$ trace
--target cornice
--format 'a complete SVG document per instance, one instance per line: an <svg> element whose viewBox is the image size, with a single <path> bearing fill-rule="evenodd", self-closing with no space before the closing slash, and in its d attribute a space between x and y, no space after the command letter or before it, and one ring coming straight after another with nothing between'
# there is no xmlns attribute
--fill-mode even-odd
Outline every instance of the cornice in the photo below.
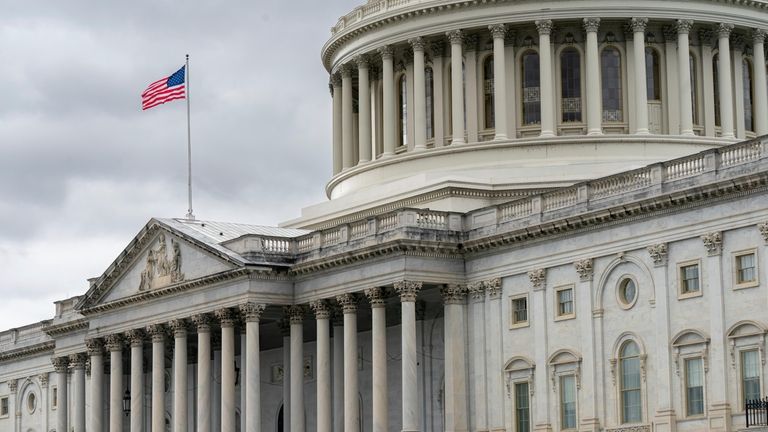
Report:
<svg viewBox="0 0 768 432"><path fill-rule="evenodd" d="M53 351L55 347L55 341L46 341L37 344L12 350L6 351L0 353L0 363L18 359L30 356Z"/></svg>
<svg viewBox="0 0 768 432"><path fill-rule="evenodd" d="M44 325L42 329L44 332L50 336L57 336L89 328L88 327L88 320L84 318L79 319L54 325L52 324Z"/></svg>

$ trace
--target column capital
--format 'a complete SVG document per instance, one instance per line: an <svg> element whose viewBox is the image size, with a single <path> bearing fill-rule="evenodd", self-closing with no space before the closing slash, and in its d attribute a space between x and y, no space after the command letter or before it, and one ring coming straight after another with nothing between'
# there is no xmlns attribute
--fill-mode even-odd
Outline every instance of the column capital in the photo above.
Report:
<svg viewBox="0 0 768 432"><path fill-rule="evenodd" d="M198 333L207 333L211 331L211 327L212 319L210 314L203 313L203 314L192 315L191 319L193 323L196 327Z"/></svg>
<svg viewBox="0 0 768 432"><path fill-rule="evenodd" d="M125 342L121 334L110 334L105 337L105 345L107 350L111 352L114 351L122 351L125 344Z"/></svg>
<svg viewBox="0 0 768 432"><path fill-rule="evenodd" d="M477 34L469 34L471 35L466 35L464 38L463 47L464 51L470 52L472 51L476 51L478 45L479 39Z"/></svg>
<svg viewBox="0 0 768 432"><path fill-rule="evenodd" d="M424 51L426 46L426 41L421 37L414 37L416 38L412 38L408 39L408 42L413 50L414 51Z"/></svg>
<svg viewBox="0 0 768 432"><path fill-rule="evenodd" d="M710 233L700 236L708 253L708 256L716 256L721 255L722 251L722 234L719 230L715 232Z"/></svg>
<svg viewBox="0 0 768 432"><path fill-rule="evenodd" d="M699 35L699 40L702 46L710 46L710 47L714 44L715 40L715 32L710 28L701 28L698 33Z"/></svg>
<svg viewBox="0 0 768 432"><path fill-rule="evenodd" d="M325 319L329 319L331 316L331 308L327 300L316 300L311 302L310 303L310 308L314 311L316 320Z"/></svg>
<svg viewBox="0 0 768 432"><path fill-rule="evenodd" d="M429 47L431 56L434 58L440 58L444 56L445 49L445 45L444 41L440 40L438 41L433 41L430 45Z"/></svg>
<svg viewBox="0 0 768 432"><path fill-rule="evenodd" d="M693 26L694 22L693 20L682 20L682 19L676 21L675 28L677 32L678 35L683 34L689 34Z"/></svg>
<svg viewBox="0 0 768 432"><path fill-rule="evenodd" d="M483 281L478 281L476 282L472 282L467 285L467 290L469 295L475 303L483 302L485 299L485 286Z"/></svg>
<svg viewBox="0 0 768 432"><path fill-rule="evenodd" d="M721 23L717 26L716 30L718 35L718 38L722 39L723 38L729 38L734 28L734 25L730 23Z"/></svg>
<svg viewBox="0 0 768 432"><path fill-rule="evenodd" d="M666 264L667 260L667 243L659 243L647 247L647 250L655 266L662 266Z"/></svg>
<svg viewBox="0 0 768 432"><path fill-rule="evenodd" d="M18 380L16 379L12 379L8 380L8 385L10 392L14 393L15 392L17 391L18 387Z"/></svg>
<svg viewBox="0 0 768 432"><path fill-rule="evenodd" d="M69 360L68 356L62 356L58 357L54 357L51 359L55 372L60 373L67 373L68 368L69 364Z"/></svg>
<svg viewBox="0 0 768 432"><path fill-rule="evenodd" d="M536 291L544 289L546 284L546 269L542 268L538 268L540 269L535 269L528 272L528 276L532 286L533 290Z"/></svg>
<svg viewBox="0 0 768 432"><path fill-rule="evenodd" d="M372 308L378 308L385 307L385 290L380 287L375 287L364 290L364 292L370 303Z"/></svg>
<svg viewBox="0 0 768 432"><path fill-rule="evenodd" d="M85 369L86 360L87 360L85 353L77 353L69 355L69 362L73 369L76 370Z"/></svg>
<svg viewBox="0 0 768 432"><path fill-rule="evenodd" d="M305 308L300 305L293 305L284 307L284 314L288 317L290 325L297 324L302 324L304 318L305 312Z"/></svg>
<svg viewBox="0 0 768 432"><path fill-rule="evenodd" d="M490 300L498 299L501 297L502 287L501 278L493 278L483 282L486 292Z"/></svg>
<svg viewBox="0 0 768 432"><path fill-rule="evenodd" d="M133 329L126 332L125 335L129 342L131 347L138 347L143 345L146 336L144 331L141 329Z"/></svg>
<svg viewBox="0 0 768 432"><path fill-rule="evenodd" d="M341 64L340 71L342 79L347 78L352 78L352 75L355 68L351 63L346 63L342 65Z"/></svg>
<svg viewBox="0 0 768 432"><path fill-rule="evenodd" d="M85 343L86 345L87 352L89 356L99 356L103 354L103 340L99 338L93 338L89 339L86 339Z"/></svg>
<svg viewBox="0 0 768 432"><path fill-rule="evenodd" d="M49 379L49 377L48 373L42 373L38 375L38 379L42 388L47 388ZM66 373L66 366L64 370L62 373ZM56 372L60 372L57 369Z"/></svg>
<svg viewBox="0 0 768 432"><path fill-rule="evenodd" d="M496 24L492 25L489 25L488 28L491 34L493 39L504 39L506 35L507 31L507 26L504 24Z"/></svg>
<svg viewBox="0 0 768 432"><path fill-rule="evenodd" d="M442 286L440 290L444 305L460 304L464 304L466 297L467 289L464 285L456 284L449 284Z"/></svg>
<svg viewBox="0 0 768 432"><path fill-rule="evenodd" d="M152 324L148 326L147 325L146 330L147 334L151 336L151 340L153 343L160 342L164 342L167 330L164 324Z"/></svg>
<svg viewBox="0 0 768 432"><path fill-rule="evenodd" d="M368 69L370 64L369 59L367 55L362 54L357 56L354 59L355 63L357 64L358 70L363 69Z"/></svg>
<svg viewBox="0 0 768 432"><path fill-rule="evenodd" d="M345 293L337 296L336 300L341 306L344 314L349 314L356 313L358 301L359 299L357 295L353 293Z"/></svg>
<svg viewBox="0 0 768 432"><path fill-rule="evenodd" d="M649 21L648 18L642 17L632 17L629 23L629 26L634 33L645 32Z"/></svg>
<svg viewBox="0 0 768 432"><path fill-rule="evenodd" d="M577 260L574 264L575 269L579 275L580 281L584 282L589 281L593 279L593 263L591 258Z"/></svg>
<svg viewBox="0 0 768 432"><path fill-rule="evenodd" d="M241 314L245 319L246 322L259 322L262 315L267 305L251 302L247 302L247 303L239 305L239 309Z"/></svg>
<svg viewBox="0 0 768 432"><path fill-rule="evenodd" d="M754 29L752 32L752 39L754 44L764 43L766 38L767 33L768 34L765 30L759 29Z"/></svg>
<svg viewBox="0 0 768 432"><path fill-rule="evenodd" d="M584 30L588 33L593 32L591 33L595 33L598 31L601 19L596 17L588 17L583 19L583 26Z"/></svg>
<svg viewBox="0 0 768 432"><path fill-rule="evenodd" d="M422 282L404 280L402 281L398 281L394 283L394 288L396 292L400 295L401 302L415 302L419 291L422 289Z"/></svg>
<svg viewBox="0 0 768 432"><path fill-rule="evenodd" d="M389 59L393 59L394 55L394 50L391 45L384 45L386 46L379 47L377 50L379 54L382 58L384 60Z"/></svg>
<svg viewBox="0 0 768 432"><path fill-rule="evenodd" d="M227 328L234 327L236 319L235 315L230 308L223 308L215 311L214 314L220 324L221 328Z"/></svg>
<svg viewBox="0 0 768 432"><path fill-rule="evenodd" d="M341 75L337 72L338 73L334 73L330 74L329 79L329 83L330 83L332 87L336 88L341 87L342 83L341 79Z"/></svg>
<svg viewBox="0 0 768 432"><path fill-rule="evenodd" d="M188 328L188 324L187 320L183 319L175 319L169 322L169 327L173 332L175 337L185 337L187 333Z"/></svg>
<svg viewBox="0 0 768 432"><path fill-rule="evenodd" d="M461 30L453 30L445 33L451 45L458 44L462 44L464 40L464 38L463 34Z"/></svg>
<svg viewBox="0 0 768 432"><path fill-rule="evenodd" d="M536 20L535 23L539 35L551 35L553 28L553 24L552 20Z"/></svg>
<svg viewBox="0 0 768 432"><path fill-rule="evenodd" d="M768 222L764 222L762 223L758 223L757 228L758 226L758 230L764 241L764 243L768 244Z"/></svg>

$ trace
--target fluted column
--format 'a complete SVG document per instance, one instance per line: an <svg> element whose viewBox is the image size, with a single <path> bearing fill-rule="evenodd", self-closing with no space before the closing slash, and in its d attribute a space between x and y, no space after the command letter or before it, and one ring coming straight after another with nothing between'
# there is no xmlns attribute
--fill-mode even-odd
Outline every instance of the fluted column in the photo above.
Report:
<svg viewBox="0 0 768 432"><path fill-rule="evenodd" d="M174 387L173 410L173 431L178 432L187 431L187 386L188 388L187 379L187 321L182 319L170 321L169 325L174 335Z"/></svg>
<svg viewBox="0 0 768 432"><path fill-rule="evenodd" d="M144 390L143 367L143 346L145 335L142 330L137 329L126 332L126 337L130 344L130 399L130 432L141 432L144 430L143 426L144 410Z"/></svg>
<svg viewBox="0 0 768 432"><path fill-rule="evenodd" d="M753 118L755 123L755 131L757 136L768 134L768 86L766 83L766 69L764 66L766 63L764 44L766 36L766 31L758 29L753 31L754 80L753 78L755 98L753 98L754 112Z"/></svg>
<svg viewBox="0 0 768 432"><path fill-rule="evenodd" d="M551 20L538 20L535 22L539 35L539 51L540 73L541 124L541 137L550 137L555 135L554 100L554 87L552 57L550 37L553 28L553 24Z"/></svg>
<svg viewBox="0 0 768 432"><path fill-rule="evenodd" d="M122 410L123 386L123 373L122 354L124 343L122 336L118 334L114 334L106 336L106 345L107 349L110 353L110 393L109 432L122 432L122 420L123 414Z"/></svg>
<svg viewBox="0 0 768 432"><path fill-rule="evenodd" d="M488 26L493 39L494 87L494 114L495 140L504 140L508 138L507 116L506 81L505 39L507 31L506 25L502 24Z"/></svg>
<svg viewBox="0 0 768 432"><path fill-rule="evenodd" d="M502 298L502 283L500 277L482 282L482 286L487 298L488 303L484 326L486 334L486 342L487 350L486 366L488 373L486 380L488 400L488 429L492 431L499 430L504 428L504 387L502 371L504 363L502 346L504 338L502 329L506 327L502 312L503 305Z"/></svg>
<svg viewBox="0 0 768 432"><path fill-rule="evenodd" d="M353 101L352 78L352 68L350 64L346 64L341 66L342 88L342 151L343 169L354 166L353 153Z"/></svg>
<svg viewBox="0 0 768 432"><path fill-rule="evenodd" d="M282 338L282 364L283 368L282 387L283 413L283 425L284 431L291 431L291 377L292 373L290 365L291 363L291 345L290 322L287 314L283 314L283 316L278 323Z"/></svg>
<svg viewBox="0 0 768 432"><path fill-rule="evenodd" d="M104 432L103 413L103 387L104 371L103 348L103 343L101 339L87 339L86 346L90 360L91 377L90 380L90 401L91 405L88 429L88 432Z"/></svg>
<svg viewBox="0 0 768 432"><path fill-rule="evenodd" d="M584 18L583 25L586 32L586 95L587 135L602 135L601 96L601 87L599 61L598 36L598 31L600 23L600 18Z"/></svg>
<svg viewBox="0 0 768 432"><path fill-rule="evenodd" d="M359 55L356 59L358 70L359 125L358 127L359 135L358 141L359 145L359 162L369 162L372 158L371 101L369 70L369 63L367 57Z"/></svg>
<svg viewBox="0 0 768 432"><path fill-rule="evenodd" d="M234 362L235 340L234 333L235 317L231 309L226 308L215 311L215 314L220 323L221 331L222 348L221 353L221 421L220 432L235 432L235 379Z"/></svg>
<svg viewBox="0 0 768 432"><path fill-rule="evenodd" d="M422 282L406 281L399 281L394 284L395 291L400 295L401 305L401 329L402 333L401 340L402 347L401 358L402 369L401 382L402 408L402 431L407 432L419 431L419 408L417 378L417 368L416 323L416 297L422 286Z"/></svg>
<svg viewBox="0 0 768 432"><path fill-rule="evenodd" d="M333 404L333 432L343 432L344 426L344 408L343 404L344 394L344 382L343 378L344 368L343 315L337 307L332 312L333 340L333 356L332 354L333 367L332 378L333 382L332 386Z"/></svg>
<svg viewBox="0 0 768 432"><path fill-rule="evenodd" d="M55 357L51 359L56 373L58 390L58 400L56 418L56 430L64 431L68 430L67 424L68 416L68 410L69 404L67 398L68 393L67 386L67 374L69 362L69 358L65 356L61 357Z"/></svg>
<svg viewBox="0 0 768 432"><path fill-rule="evenodd" d="M290 397L291 411L291 432L303 432L305 428L304 405L304 386L303 359L304 355L303 350L303 329L304 307L296 305L285 308L290 322L290 381L291 387Z"/></svg>
<svg viewBox="0 0 768 432"><path fill-rule="evenodd" d="M197 336L197 390L196 394L197 406L197 432L211 432L211 330L210 326L211 320L210 316L206 314L200 314L192 317L192 322L196 326Z"/></svg>
<svg viewBox="0 0 768 432"><path fill-rule="evenodd" d="M70 355L69 362L72 368L72 385L73 389L72 393L73 399L71 418L72 427L74 432L84 432L86 423L85 420L85 365L86 359L85 355L80 353Z"/></svg>
<svg viewBox="0 0 768 432"><path fill-rule="evenodd" d="M730 35L734 27L733 24L725 23L721 23L717 29L718 33L718 84L720 107L721 130L722 137L727 138L735 138L734 129L733 92L731 69Z"/></svg>
<svg viewBox="0 0 768 432"><path fill-rule="evenodd" d="M425 65L425 40L419 36L408 41L413 50L414 86L414 150L418 151L426 149L426 141L427 137L426 130L426 88Z"/></svg>
<svg viewBox="0 0 768 432"><path fill-rule="evenodd" d="M338 73L330 75L330 83L332 94L332 113L333 121L332 126L333 138L333 175L337 174L342 170L343 166L342 119L342 85L340 75Z"/></svg>
<svg viewBox="0 0 768 432"><path fill-rule="evenodd" d="M165 431L165 381L164 377L165 365L165 345L166 329L163 324L154 324L147 327L146 331L151 336L152 344L152 361L151 422L151 432Z"/></svg>
<svg viewBox="0 0 768 432"><path fill-rule="evenodd" d="M377 287L368 289L364 292L371 304L372 312L372 369L373 373L372 380L372 416L373 432L388 432L387 372L386 322L386 314L384 290Z"/></svg>
<svg viewBox="0 0 768 432"><path fill-rule="evenodd" d="M691 85L690 55L689 40L689 33L693 25L693 20L678 20L676 25L678 40L678 58L680 114L680 131L681 135L694 136L693 125L693 111L691 95L692 90Z"/></svg>
<svg viewBox="0 0 768 432"><path fill-rule="evenodd" d="M357 295L348 293L337 296L337 302L343 307L344 321L344 432L359 432L360 424L358 390L357 341Z"/></svg>
<svg viewBox="0 0 768 432"><path fill-rule="evenodd" d="M466 296L466 287L459 285L448 285L441 288L444 305L445 394L445 431L467 431L468 423L466 383L465 344L463 309Z"/></svg>
<svg viewBox="0 0 768 432"><path fill-rule="evenodd" d="M317 338L316 343L316 362L317 366L316 377L316 416L317 432L331 432L332 428L332 413L331 402L332 398L331 387L331 376L330 329L329 325L330 311L328 303L323 300L320 300L311 302L310 306L315 313Z"/></svg>
<svg viewBox="0 0 768 432"><path fill-rule="evenodd" d="M485 326L487 321L485 313L485 287L483 282L476 282L468 285L468 292L472 300L472 304L468 318L471 324L472 334L470 341L472 349L471 365L469 369L471 371L470 380L473 385L474 396L471 400L471 409L474 415L472 430L481 431L493 430L488 426L488 410L486 400L489 396L486 383L487 377L485 363L489 356L486 352L486 335Z"/></svg>
<svg viewBox="0 0 768 432"><path fill-rule="evenodd" d="M260 392L261 388L260 365L259 325L261 317L265 308L265 304L259 304L250 302L240 306L240 311L246 322L246 363L245 367L246 375L244 409L242 413L245 417L245 432L259 432L261 429L261 413Z"/></svg>
<svg viewBox="0 0 768 432"><path fill-rule="evenodd" d="M633 32L634 75L636 111L636 134L642 135L649 134L647 88L645 44L645 30L648 23L648 18L632 18L630 25Z"/></svg>
<svg viewBox="0 0 768 432"><path fill-rule="evenodd" d="M452 118L452 139L451 144L463 144L465 131L464 118L463 66L463 33L459 30L455 30L447 33L448 38L451 46L451 84Z"/></svg>
<svg viewBox="0 0 768 432"><path fill-rule="evenodd" d="M385 46L378 49L379 53L382 57L383 103L383 156L390 156L394 155L397 141L396 113L395 106L394 60L394 52L391 46Z"/></svg>

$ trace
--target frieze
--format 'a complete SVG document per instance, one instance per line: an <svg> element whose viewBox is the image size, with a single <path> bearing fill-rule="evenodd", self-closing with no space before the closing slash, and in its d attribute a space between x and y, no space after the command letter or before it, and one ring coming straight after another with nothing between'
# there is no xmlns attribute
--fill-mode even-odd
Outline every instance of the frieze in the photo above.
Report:
<svg viewBox="0 0 768 432"><path fill-rule="evenodd" d="M627 426L615 428L608 428L604 430L607 432L651 432L651 428L650 425L635 425L633 426Z"/></svg>
<svg viewBox="0 0 768 432"><path fill-rule="evenodd" d="M161 288L184 280L184 275L181 270L182 262L180 243L171 238L171 247L169 252L167 245L165 234L160 232L155 248L149 248L144 269L141 273L141 278L139 287L139 291Z"/></svg>

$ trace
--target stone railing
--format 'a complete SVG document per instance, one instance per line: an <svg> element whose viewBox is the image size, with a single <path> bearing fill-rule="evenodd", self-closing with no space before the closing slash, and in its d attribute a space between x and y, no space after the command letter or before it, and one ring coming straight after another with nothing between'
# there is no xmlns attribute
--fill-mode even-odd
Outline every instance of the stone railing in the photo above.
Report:
<svg viewBox="0 0 768 432"><path fill-rule="evenodd" d="M424 0L379 0L357 7L345 15L340 17L336 25L331 28L331 34L334 35L347 28L362 21L393 11L413 6L433 3L434 4L439 3L445 5L446 1ZM456 3L460 3L458 0Z"/></svg>

